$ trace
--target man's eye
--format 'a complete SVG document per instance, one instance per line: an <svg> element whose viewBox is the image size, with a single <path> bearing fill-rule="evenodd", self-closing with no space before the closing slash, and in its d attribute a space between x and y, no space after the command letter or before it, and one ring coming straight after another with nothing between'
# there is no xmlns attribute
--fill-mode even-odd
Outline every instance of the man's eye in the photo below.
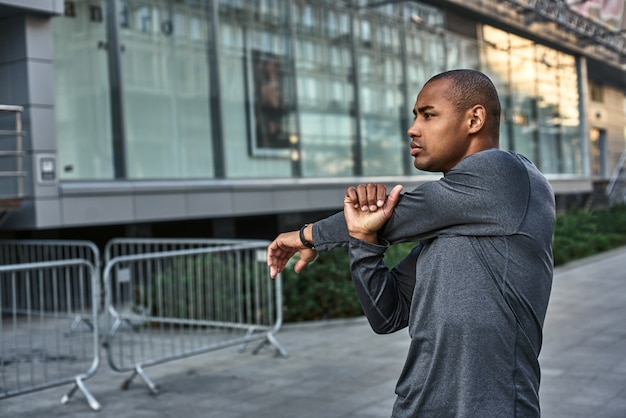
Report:
<svg viewBox="0 0 626 418"><path fill-rule="evenodd" d="M431 118L433 115L433 114L426 112L424 113L423 114L424 118L427 119Z"/></svg>

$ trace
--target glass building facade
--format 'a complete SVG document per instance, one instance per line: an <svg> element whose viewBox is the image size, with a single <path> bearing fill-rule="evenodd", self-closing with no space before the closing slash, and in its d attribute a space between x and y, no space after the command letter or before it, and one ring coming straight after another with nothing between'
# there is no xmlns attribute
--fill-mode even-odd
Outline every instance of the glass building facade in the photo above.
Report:
<svg viewBox="0 0 626 418"><path fill-rule="evenodd" d="M489 74L499 90L503 109L501 146L528 156L546 174L587 175L580 123L577 61L575 57L486 25L479 25L476 38L469 38L444 30L444 12L413 1L373 8L321 0L124 0L116 3L103 0L65 1L65 15L53 19L58 158L61 180L166 179L326 178L364 176L404 176L425 174L414 170L406 135L416 94L430 76L451 68L475 68Z"/></svg>

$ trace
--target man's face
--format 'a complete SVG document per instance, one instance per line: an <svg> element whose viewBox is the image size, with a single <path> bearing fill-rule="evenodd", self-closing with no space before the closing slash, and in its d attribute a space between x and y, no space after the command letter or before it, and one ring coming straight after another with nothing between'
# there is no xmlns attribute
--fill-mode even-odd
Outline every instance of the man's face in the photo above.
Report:
<svg viewBox="0 0 626 418"><path fill-rule="evenodd" d="M470 111L462 112L457 111L449 100L445 98L443 92L451 85L451 80L439 79L427 84L418 95L413 111L415 118L413 123L407 132L411 140L411 149L410 154L415 158L414 165L417 169L434 172L441 172L446 173L467 155L469 145L468 134Z"/></svg>

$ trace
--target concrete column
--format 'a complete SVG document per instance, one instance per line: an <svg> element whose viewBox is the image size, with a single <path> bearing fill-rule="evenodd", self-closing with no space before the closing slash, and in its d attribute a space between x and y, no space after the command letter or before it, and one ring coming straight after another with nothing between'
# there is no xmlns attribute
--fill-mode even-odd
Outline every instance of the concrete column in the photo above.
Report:
<svg viewBox="0 0 626 418"><path fill-rule="evenodd" d="M585 57L579 56L576 61L578 80L579 108L579 115L580 125L579 132L581 140L582 150L584 175L590 175L591 173L590 163L589 136L589 128L587 111L588 97L588 84L587 61Z"/></svg>
<svg viewBox="0 0 626 418"><path fill-rule="evenodd" d="M15 9L17 13L0 19L3 34L0 38L0 103L23 106L24 151L25 149L24 169L28 172L24 184L24 191L27 197L22 205L22 209L10 215L6 222L15 227L33 228L59 224L60 210L56 161L57 149L54 102L53 42L51 19L50 14L33 13L28 10Z"/></svg>

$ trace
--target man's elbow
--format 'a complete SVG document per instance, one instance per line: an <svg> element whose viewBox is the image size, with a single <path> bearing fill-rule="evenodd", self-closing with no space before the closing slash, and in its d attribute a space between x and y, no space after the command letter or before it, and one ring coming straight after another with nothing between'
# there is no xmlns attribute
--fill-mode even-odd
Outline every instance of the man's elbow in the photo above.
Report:
<svg viewBox="0 0 626 418"><path fill-rule="evenodd" d="M390 334L395 332L408 326L405 324L396 323L395 321L385 320L387 321L381 321L380 319L376 320L372 318L368 318L370 326L374 332L379 335Z"/></svg>
<svg viewBox="0 0 626 418"><path fill-rule="evenodd" d="M391 331L385 327L380 327L374 326L372 325L371 327L375 334L382 335L389 334L394 331Z"/></svg>

